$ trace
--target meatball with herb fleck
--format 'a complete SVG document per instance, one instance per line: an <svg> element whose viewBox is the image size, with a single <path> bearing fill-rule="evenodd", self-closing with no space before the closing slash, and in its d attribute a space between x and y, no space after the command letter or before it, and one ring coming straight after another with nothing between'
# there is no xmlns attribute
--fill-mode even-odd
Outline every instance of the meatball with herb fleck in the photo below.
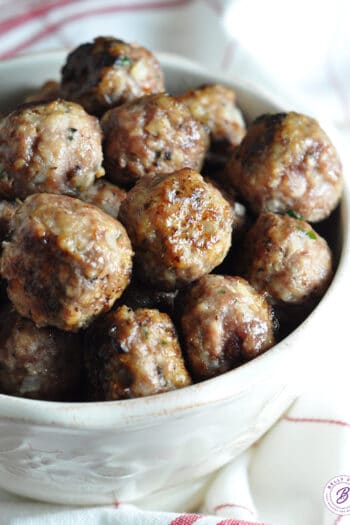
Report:
<svg viewBox="0 0 350 525"><path fill-rule="evenodd" d="M167 94L161 94L144 97L138 100L111 110L105 114L102 120L102 127L105 135L104 146L105 165L107 176L114 182L129 186L144 176L171 173L185 167L200 170L209 144L209 136L202 124L193 118L188 108L183 104Z"/></svg>
<svg viewBox="0 0 350 525"><path fill-rule="evenodd" d="M228 157L232 152L235 146L239 145L245 134L245 126L242 114L236 104L236 95L234 90L219 84L208 84L180 95L176 98L188 106L194 118L206 125L210 129L211 147L211 153L220 155L224 158Z"/></svg>
<svg viewBox="0 0 350 525"><path fill-rule="evenodd" d="M92 185L95 179L104 175L102 147L102 135L98 120L94 117L87 114L82 107L77 104L61 100L56 100L49 102L35 103L24 105L0 119L0 196L9 199L24 198L31 194L45 192L49 193L75 195Z"/></svg>
<svg viewBox="0 0 350 525"><path fill-rule="evenodd" d="M119 222L96 207L71 197L49 194L37 194L27 198L16 213L14 233L10 242L4 243L1 266L2 277L7 280L7 291L10 300L21 315L30 318L39 326L55 326L61 330L75 331L85 327L98 315L109 310L128 285L132 266L132 250L129 239L124 228Z"/></svg>
<svg viewBox="0 0 350 525"><path fill-rule="evenodd" d="M38 328L31 320L20 317L8 304L1 308L0 313L0 392L5 394L35 399L59 401L71 401L77 398L81 393L83 378L83 360L80 336L76 334L68 334L53 328Z"/></svg>
<svg viewBox="0 0 350 525"><path fill-rule="evenodd" d="M274 321L272 311L263 294L256 291L247 281L240 277L225 276L212 274L203 277L193 284L189 288L181 299L183 306L183 313L181 317L181 326L185 352L190 372L193 378L201 380L216 376L236 367L247 361L252 359L272 347L274 343Z"/></svg>
<svg viewBox="0 0 350 525"><path fill-rule="evenodd" d="M233 216L232 206L222 195L219 190L204 180L200 174L190 169L182 169L172 174L144 177L128 193L127 197L121 205L120 218L125 225L135 251L135 260L139 278L147 284L163 290L174 290L182 287L204 275L220 264L229 250L231 243Z"/></svg>
<svg viewBox="0 0 350 525"><path fill-rule="evenodd" d="M134 311L126 306L122 306L99 320L88 330L86 340L86 364L89 384L91 391L91 397L96 400L114 400L147 396L180 388L191 384L191 379L185 367L174 325L166 313L161 313L157 310L141 308Z"/></svg>
<svg viewBox="0 0 350 525"><path fill-rule="evenodd" d="M245 270L245 276L256 289L267 291L274 302L298 305L308 303L322 296L329 283L332 276L332 255L327 243L306 221L286 215L280 215L269 212L260 215L255 223L248 233L245 242L244 262Z"/></svg>
<svg viewBox="0 0 350 525"><path fill-rule="evenodd" d="M100 179L86 190L79 195L79 198L84 201L94 205L101 209L106 213L116 218L118 217L120 206L122 202L126 197L126 192L122 189L104 179Z"/></svg>
<svg viewBox="0 0 350 525"><path fill-rule="evenodd" d="M90 113L100 116L110 108L149 94L163 92L164 88L163 74L159 63L155 56L148 50L136 44L130 44L112 37L98 37L91 43L82 44L69 54L66 63L62 69L61 92L63 97L78 102Z"/></svg>
<svg viewBox="0 0 350 525"><path fill-rule="evenodd" d="M227 175L233 185L249 204L254 212L259 213L267 211L282 213L292 210L311 222L317 222L327 218L339 202L343 186L342 167L336 149L317 121L310 117L294 112L289 113L267 114L256 119L248 128L247 133L239 147L235 150L227 167Z"/></svg>

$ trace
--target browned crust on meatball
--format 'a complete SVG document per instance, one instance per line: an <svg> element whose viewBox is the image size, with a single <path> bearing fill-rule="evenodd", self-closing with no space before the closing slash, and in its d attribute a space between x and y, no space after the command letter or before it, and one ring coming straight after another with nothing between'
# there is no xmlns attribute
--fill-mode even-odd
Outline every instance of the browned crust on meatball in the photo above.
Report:
<svg viewBox="0 0 350 525"><path fill-rule="evenodd" d="M12 234L14 227L14 222L15 214L19 206L19 204L15 202L4 201L0 201L0 243L5 240L9 239Z"/></svg>
<svg viewBox="0 0 350 525"><path fill-rule="evenodd" d="M102 166L102 135L98 120L94 117L87 114L82 107L74 103L61 100L23 105L0 120L0 195L8 199L23 198L31 194L41 192L74 195L90 186L94 180L104 174Z"/></svg>
<svg viewBox="0 0 350 525"><path fill-rule="evenodd" d="M57 82L52 80L48 80L37 90L29 95L25 98L25 102L29 103L31 102L35 102L51 100L57 98L59 98L60 94L60 84Z"/></svg>
<svg viewBox="0 0 350 525"><path fill-rule="evenodd" d="M160 64L154 55L148 50L136 44L130 44L111 37L98 37L93 42L81 45L70 53L62 70L61 92L63 97L80 103L90 113L100 115L109 108L113 107L149 94L158 93L164 91L164 79Z"/></svg>
<svg viewBox="0 0 350 525"><path fill-rule="evenodd" d="M307 222L285 215L274 214L269 212L260 215L246 236L244 255L245 276L256 289L267 291L275 302L299 305L309 303L322 296L332 277L332 255L327 243Z"/></svg>
<svg viewBox="0 0 350 525"><path fill-rule="evenodd" d="M228 202L216 188L204 181L200 174L190 169L184 169L172 174L143 178L128 194L121 207L120 218L125 225L135 250L138 275L141 280L162 290L173 290L181 287L209 272L221 263L228 251L231 244L233 213L232 208Z"/></svg>
<svg viewBox="0 0 350 525"><path fill-rule="evenodd" d="M100 179L79 195L79 198L84 201L94 205L101 209L106 213L115 218L118 217L120 206L122 202L126 197L126 191L104 179Z"/></svg>
<svg viewBox="0 0 350 525"><path fill-rule="evenodd" d="M191 286L183 298L184 312L181 318L181 324L185 351L189 369L193 377L200 380L218 375L238 366L262 353L272 347L274 343L274 325L272 311L263 294L259 293L242 278L218 275L208 275L203 277Z"/></svg>
<svg viewBox="0 0 350 525"><path fill-rule="evenodd" d="M233 150L242 140L245 134L245 126L242 114L236 104L236 92L232 89L220 84L207 84L178 96L177 99L187 105L190 110L193 117L208 127L210 131L211 143L211 151L223 155L228 156Z"/></svg>
<svg viewBox="0 0 350 525"><path fill-rule="evenodd" d="M31 319L39 326L52 326L69 331L75 331L89 324L97 315L109 310L128 284L131 272L131 263L132 251L129 239L122 225L117 221L94 206L69 197L49 194L37 194L27 198L16 214L15 232L10 242L4 244L1 266L2 276L8 281L7 288L8 296L20 314Z"/></svg>
<svg viewBox="0 0 350 525"><path fill-rule="evenodd" d="M0 311L0 391L5 394L35 399L64 401L76 399L82 388L83 368L83 359L80 338L78 334L68 334L53 328L37 328L32 321L22 318L7 304Z"/></svg>
<svg viewBox="0 0 350 525"><path fill-rule="evenodd" d="M193 118L188 108L173 97L166 94L146 96L133 102L111 110L105 114L102 120L102 127L105 134L104 149L106 171L109 178L117 183L124 185L132 185L144 175L169 173L187 167L197 170L201 169L209 143L208 134L203 125Z"/></svg>
<svg viewBox="0 0 350 525"><path fill-rule="evenodd" d="M342 168L337 152L330 140L317 121L310 117L293 112L288 113L268 114L260 117L248 127L247 133L241 144L235 151L227 168L227 174L232 183L256 213L267 211L282 213L292 210L301 215L308 221L316 222L326 218L338 204L343 187Z"/></svg>
<svg viewBox="0 0 350 525"><path fill-rule="evenodd" d="M88 331L86 359L89 380L91 384L92 394L96 399L111 400L147 396L183 387L191 383L190 377L185 367L174 325L166 314L153 309L138 309L134 311L124 305L109 314Z"/></svg>

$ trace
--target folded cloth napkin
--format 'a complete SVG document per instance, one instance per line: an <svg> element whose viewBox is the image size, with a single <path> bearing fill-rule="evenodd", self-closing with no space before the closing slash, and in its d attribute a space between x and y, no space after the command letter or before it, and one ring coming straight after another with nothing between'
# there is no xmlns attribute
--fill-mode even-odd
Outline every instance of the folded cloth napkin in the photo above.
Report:
<svg viewBox="0 0 350 525"><path fill-rule="evenodd" d="M175 52L198 61L212 72L230 74L271 91L282 94L287 100L302 99L309 113L332 121L346 140L350 140L350 51L348 27L350 4L347 0L281 2L277 0L134 0L127 2L123 0L0 0L0 58L9 58L18 54L64 47L68 49L99 35L114 35L126 40L139 42L153 50ZM334 334L330 348L331 359L321 355L308 389L267 434L256 444L213 477L196 514L180 514L161 512L162 502L154 502L153 511L120 502L117 506L91 507L65 507L32 502L0 491L0 523L15 525L119 524L124 525L243 525L264 523L274 525L350 525L350 515L342 514L350 499L344 484L331 511L327 506L332 500L330 479L350 476L350 415L347 373L350 361L345 335L346 315L341 323L336 311L338 332Z"/></svg>

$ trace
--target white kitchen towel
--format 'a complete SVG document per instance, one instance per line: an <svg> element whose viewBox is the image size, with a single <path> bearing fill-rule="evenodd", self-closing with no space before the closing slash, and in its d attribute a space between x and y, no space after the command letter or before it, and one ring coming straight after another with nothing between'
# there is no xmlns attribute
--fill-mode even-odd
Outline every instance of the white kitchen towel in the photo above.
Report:
<svg viewBox="0 0 350 525"><path fill-rule="evenodd" d="M230 0L117 0L0 0L0 58L9 58L19 54L61 48L69 49L98 35L113 35L126 40L136 41L155 51L175 52L198 61L211 72L230 74L277 93L289 100L302 100L309 113L333 122L346 140L350 140L350 40L348 28L350 5L349 0ZM350 364L345 321L343 333L334 333L334 347L330 348L326 366L316 362L314 377L310 379L309 389L265 436L247 452L219 472L212 480L197 514L171 514L158 511L156 502L152 512L121 502L116 506L76 508L49 505L25 500L0 491L0 524L19 525L117 524L124 525L243 525L264 523L274 525L350 525L350 515L343 514L350 501L346 481L350 473L350 415L347 372Z"/></svg>

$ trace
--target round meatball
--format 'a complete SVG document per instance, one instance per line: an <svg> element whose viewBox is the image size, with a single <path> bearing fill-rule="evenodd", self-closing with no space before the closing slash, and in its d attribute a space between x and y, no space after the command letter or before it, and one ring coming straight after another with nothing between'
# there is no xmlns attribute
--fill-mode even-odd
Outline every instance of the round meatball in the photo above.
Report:
<svg viewBox="0 0 350 525"><path fill-rule="evenodd" d="M31 319L39 326L52 326L69 331L75 331L86 326L99 314L109 310L128 284L131 271L132 250L129 239L122 225L116 220L95 207L70 197L47 194L37 194L27 198L16 214L15 230L10 242L4 244L1 266L2 275L8 282L7 288L8 296L18 312L23 316Z"/></svg>
<svg viewBox="0 0 350 525"><path fill-rule="evenodd" d="M126 197L126 192L117 186L103 179L102 178L79 195L79 198L84 201L92 204L98 207L111 216L117 218L119 213L120 206L122 202Z"/></svg>
<svg viewBox="0 0 350 525"><path fill-rule="evenodd" d="M90 186L96 178L105 174L102 165L103 156L102 151L102 135L98 120L94 117L89 115L77 104L61 100L23 105L0 120L0 195L8 199L23 198L31 194L44 192L51 193L74 195Z"/></svg>
<svg viewBox="0 0 350 525"><path fill-rule="evenodd" d="M44 101L59 98L60 94L60 84L57 82L52 80L48 80L38 89L34 92L29 95L25 98L25 102L33 102Z"/></svg>
<svg viewBox="0 0 350 525"><path fill-rule="evenodd" d="M88 377L91 387L92 397L97 400L113 400L147 396L183 387L191 383L190 377L185 367L179 344L173 323L167 315L156 310L140 308L134 311L124 305L110 313L88 331L86 358Z"/></svg>
<svg viewBox="0 0 350 525"><path fill-rule="evenodd" d="M65 333L54 328L37 328L33 322L18 315L13 309L6 305L0 310L0 392L11 395L36 399L62 401L77 399L82 387L83 369L83 360L80 339L78 335Z"/></svg>
<svg viewBox="0 0 350 525"><path fill-rule="evenodd" d="M193 117L207 126L210 130L211 144L211 151L226 157L232 152L233 148L239 144L245 135L245 126L242 114L236 105L236 95L234 89L218 84L212 85L205 85L177 97L177 99L186 104L189 108Z"/></svg>
<svg viewBox="0 0 350 525"><path fill-rule="evenodd" d="M18 202L0 201L0 243L5 240L10 238L13 232L14 226L14 222L15 214L19 206Z"/></svg>
<svg viewBox="0 0 350 525"><path fill-rule="evenodd" d="M292 210L304 217L306 221L316 222L325 219L336 206L340 198L343 184L341 164L337 153L329 138L313 118L293 112L288 113L268 114L260 117L253 122L241 144L235 151L228 165L227 174L232 183L251 206L256 213L267 211L282 213Z"/></svg>
<svg viewBox="0 0 350 525"><path fill-rule="evenodd" d="M130 44L111 37L99 37L92 42L81 45L68 55L67 61L62 70L61 91L63 97L78 102L90 113L100 115L109 108L147 95L164 91L164 83L163 74L159 62L151 52L136 44Z"/></svg>
<svg viewBox="0 0 350 525"><path fill-rule="evenodd" d="M135 256L139 279L162 290L172 290L180 288L206 274L221 263L229 249L231 242L233 211L229 203L216 188L205 181L199 173L187 168L171 174L143 178L128 194L121 206L120 217L128 232L135 251Z"/></svg>
<svg viewBox="0 0 350 525"><path fill-rule="evenodd" d="M104 151L106 173L111 180L125 185L131 185L145 175L152 174L171 173L182 168L187 167L200 170L209 144L208 134L203 125L193 118L188 108L168 94L148 96L133 102L111 110L105 114L102 120L102 127L105 133Z"/></svg>
<svg viewBox="0 0 350 525"><path fill-rule="evenodd" d="M184 310L181 320L181 324L185 350L190 372L194 378L200 380L212 377L234 368L268 350L274 343L274 323L272 311L263 294L255 291L244 278L218 275L206 275L193 284L183 298Z"/></svg>
<svg viewBox="0 0 350 525"><path fill-rule="evenodd" d="M274 301L289 304L301 304L309 302L323 294L330 281L332 274L332 255L326 241L316 233L312 227L304 220L296 219L287 215L279 215L268 212L261 215L248 233L245 242L244 260L245 276L257 290L266 290Z"/></svg>

